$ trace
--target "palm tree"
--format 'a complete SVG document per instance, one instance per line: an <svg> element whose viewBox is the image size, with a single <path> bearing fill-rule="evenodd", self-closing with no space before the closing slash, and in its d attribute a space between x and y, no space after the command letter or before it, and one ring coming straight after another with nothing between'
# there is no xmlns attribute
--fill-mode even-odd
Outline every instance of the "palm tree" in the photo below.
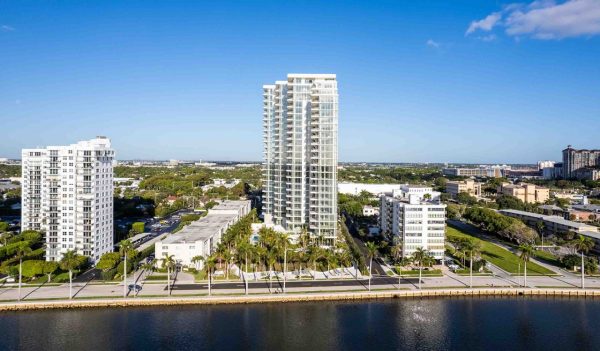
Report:
<svg viewBox="0 0 600 351"><path fill-rule="evenodd" d="M403 247L401 243L400 242L393 246L392 245L391 251L394 262L399 262L402 256L403 251Z"/></svg>
<svg viewBox="0 0 600 351"><path fill-rule="evenodd" d="M272 291L272 272L274 264L277 260L277 255L275 251L274 250L270 250L267 254L266 259L269 271L269 290Z"/></svg>
<svg viewBox="0 0 600 351"><path fill-rule="evenodd" d="M207 271L208 275L208 291L209 297L211 294L211 290L212 272L214 269L216 265L217 260L215 256L211 255L206 259L205 263L205 267Z"/></svg>
<svg viewBox="0 0 600 351"><path fill-rule="evenodd" d="M156 259L154 259L149 262L145 263L142 265L142 269L150 273L153 271L154 271L156 264Z"/></svg>
<svg viewBox="0 0 600 351"><path fill-rule="evenodd" d="M421 289L422 271L424 265L430 265L432 260L432 258L428 251L422 248L422 247L418 247L415 251L412 256L412 261L418 265L419 269L419 283L418 288Z"/></svg>
<svg viewBox="0 0 600 351"><path fill-rule="evenodd" d="M544 243L544 233L545 227L544 222L540 220L541 221L536 222L536 228L541 237L541 243L542 249L543 251Z"/></svg>
<svg viewBox="0 0 600 351"><path fill-rule="evenodd" d="M237 260L241 267L242 262L246 263L245 264L245 270L247 273L248 269L248 257L251 252L251 244L244 240L238 244L236 248L238 249L236 250L237 256Z"/></svg>
<svg viewBox="0 0 600 351"><path fill-rule="evenodd" d="M594 242L592 239L582 236L584 235L579 235L577 239L575 239L572 245L576 250L580 252L581 256L581 288L584 289L585 287L585 282L584 278L585 274L584 261L584 254L590 251L594 246Z"/></svg>
<svg viewBox="0 0 600 351"><path fill-rule="evenodd" d="M399 282L398 280L399 287L400 287L402 276L402 267L404 267L410 264L411 263L411 259L407 257L404 257L400 259L399 263L398 263L400 267L399 272Z"/></svg>
<svg viewBox="0 0 600 351"><path fill-rule="evenodd" d="M313 273L313 280L317 279L316 278L316 263L322 255L321 248L316 245L312 245L309 247L308 260L312 264L314 272Z"/></svg>
<svg viewBox="0 0 600 351"><path fill-rule="evenodd" d="M19 278L18 297L18 301L22 300L21 299L22 276L22 259L27 255L32 252L31 248L27 246L21 246L16 249L15 256L19 258Z"/></svg>
<svg viewBox="0 0 600 351"><path fill-rule="evenodd" d="M129 251L133 249L133 245L130 240L124 240L120 242L119 249L120 254L124 256L124 267L123 278L124 280L123 285L124 283L123 290L123 297L125 298L127 295L127 276L126 278L127 272L127 256L129 253Z"/></svg>
<svg viewBox="0 0 600 351"><path fill-rule="evenodd" d="M171 281L170 283L171 268L173 268L175 264L174 255L169 255L166 253L164 253L164 256L162 264L163 268L167 267L167 285L168 295L171 295Z"/></svg>
<svg viewBox="0 0 600 351"><path fill-rule="evenodd" d="M196 271L197 269L198 271L198 264L199 262L204 261L204 257L202 255L199 255L192 257L191 262L194 263Z"/></svg>
<svg viewBox="0 0 600 351"><path fill-rule="evenodd" d="M480 255L481 250L481 246L480 242L471 240L470 239L467 243L466 248L470 254L470 288L474 287L473 286L473 260L474 256L477 257Z"/></svg>
<svg viewBox="0 0 600 351"><path fill-rule="evenodd" d="M75 250L70 250L65 253L62 258L60 262L60 268L64 270L69 270L69 299L72 299L73 296L72 291L72 271L79 266L79 262L78 255Z"/></svg>
<svg viewBox="0 0 600 351"><path fill-rule="evenodd" d="M370 261L369 266L369 281L368 290L371 291L372 268L372 265L373 259L377 253L378 248L376 244L373 242L367 242L366 244L367 252L367 256Z"/></svg>
<svg viewBox="0 0 600 351"><path fill-rule="evenodd" d="M530 244L523 244L519 246L521 260L523 260L524 264L524 285L527 286L527 263L533 255L535 250L533 246Z"/></svg>

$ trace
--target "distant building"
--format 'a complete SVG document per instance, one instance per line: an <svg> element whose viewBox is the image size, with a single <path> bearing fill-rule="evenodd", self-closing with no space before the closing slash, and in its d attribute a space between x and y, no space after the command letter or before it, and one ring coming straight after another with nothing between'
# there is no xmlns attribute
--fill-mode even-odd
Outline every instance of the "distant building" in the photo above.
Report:
<svg viewBox="0 0 600 351"><path fill-rule="evenodd" d="M523 183L519 184L502 183L497 190L498 194L510 195L526 203L543 203L547 201L550 197L550 193L549 189L530 184Z"/></svg>
<svg viewBox="0 0 600 351"><path fill-rule="evenodd" d="M173 255L176 262L184 266L202 268L204 264L201 262L195 263L191 260L196 256L208 257L214 252L223 235L227 230L231 226L250 213L250 201L246 200L242 201L224 201L210 210L206 216L199 219L186 226L179 232L169 235L164 239L155 243L155 255L158 260L164 259L165 255Z"/></svg>
<svg viewBox="0 0 600 351"><path fill-rule="evenodd" d="M412 185L405 184L400 187L400 189L392 191L392 197L407 200L412 196L420 200L433 201L439 201L440 199L441 193L433 190L433 188L428 186Z"/></svg>
<svg viewBox="0 0 600 351"><path fill-rule="evenodd" d="M404 184L377 184L361 183L339 182L338 185L338 192L341 193L351 195L358 195L364 191L368 192L376 196L383 194L391 194L395 190L400 190Z"/></svg>
<svg viewBox="0 0 600 351"><path fill-rule="evenodd" d="M537 166L538 170L540 170L540 171L546 168L550 168L554 167L556 162L547 160L548 161L538 161Z"/></svg>
<svg viewBox="0 0 600 351"><path fill-rule="evenodd" d="M408 199L389 196L381 196L380 201L381 205L380 216L380 222L381 232L385 235L401 242L402 246L402 257L410 257L418 248L422 248L430 252L436 260L442 260L444 256L445 216L445 205L438 202L430 201L421 198L417 195L413 194Z"/></svg>
<svg viewBox="0 0 600 351"><path fill-rule="evenodd" d="M482 188L481 183L475 181L470 179L463 181L448 181L446 184L446 192L454 198L460 193L463 192L473 196L477 197L481 196Z"/></svg>
<svg viewBox="0 0 600 351"><path fill-rule="evenodd" d="M563 177L566 179L591 179L600 177L600 173L598 173L598 169L600 169L600 150L593 150L581 149L579 150L572 148L570 144L567 148L562 151L563 157ZM585 169L590 169L590 171L586 171Z"/></svg>
<svg viewBox="0 0 600 351"><path fill-rule="evenodd" d="M375 216L379 215L380 208L374 207L370 205L364 205L362 211L363 216Z"/></svg>
<svg viewBox="0 0 600 351"><path fill-rule="evenodd" d="M504 176L504 172L510 170L511 168L510 166L502 165L504 166L497 165L493 166L482 166L475 168L443 168L442 173L447 176L477 177L482 177L499 178Z"/></svg>
<svg viewBox="0 0 600 351"><path fill-rule="evenodd" d="M102 254L113 251L113 169L114 151L111 147L110 140L104 137L93 139L66 146L49 146L45 148L22 150L22 230L32 229L45 232L46 261L59 261L67 251L74 250L79 254L88 256L92 262L97 261Z"/></svg>
<svg viewBox="0 0 600 351"><path fill-rule="evenodd" d="M543 179L551 180L552 179L559 179L563 178L563 163L555 163L553 167L547 167L543 169L542 170L542 175Z"/></svg>

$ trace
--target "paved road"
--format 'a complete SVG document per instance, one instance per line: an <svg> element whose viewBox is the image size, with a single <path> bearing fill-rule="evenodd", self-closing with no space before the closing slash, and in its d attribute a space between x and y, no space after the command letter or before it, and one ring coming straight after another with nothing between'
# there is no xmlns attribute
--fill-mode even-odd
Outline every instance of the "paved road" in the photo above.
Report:
<svg viewBox="0 0 600 351"><path fill-rule="evenodd" d="M360 236L358 230L354 221L349 215L345 214L346 218L346 224L354 242L356 243L361 253L364 258L367 265L369 265L368 252L365 243ZM373 259L372 273L375 277L375 275L386 276L385 270L381 266L377 259Z"/></svg>

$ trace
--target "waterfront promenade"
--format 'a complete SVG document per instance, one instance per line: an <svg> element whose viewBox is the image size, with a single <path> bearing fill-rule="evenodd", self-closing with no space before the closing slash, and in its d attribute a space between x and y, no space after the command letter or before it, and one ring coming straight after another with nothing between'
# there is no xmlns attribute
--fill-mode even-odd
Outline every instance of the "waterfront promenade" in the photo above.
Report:
<svg viewBox="0 0 600 351"><path fill-rule="evenodd" d="M579 289L579 277L571 274L562 276L529 276L525 287L523 276L473 276L473 289L469 288L470 276L460 276L447 271L443 277L423 277L418 290L418 277L405 278L382 276L374 276L371 282L371 292L368 291L368 279L318 280L287 281L285 294L283 290L283 281L274 279L271 285L268 281L250 281L246 290L246 284L240 281L219 281L211 285L211 297L208 296L208 284L204 282L196 283L192 280L178 279L171 287L170 296L165 282L145 282L139 283L143 289L137 294L130 292L125 300L123 296L123 283L73 283L74 302L83 301L121 301L166 299L170 301L174 299L207 299L214 302L218 299L236 299L243 298L241 302L258 302L255 300L287 299L286 296L323 296L337 295L344 300L350 295L365 297L380 294L387 296L400 293L409 296L426 296L430 293L449 295L454 293L464 295L476 292L505 291L541 291L552 292L556 291L581 292L585 294L600 294L600 277L590 277L586 278L586 290ZM69 284L32 286L24 285L21 290L22 301L17 303L18 289L16 284L0 286L0 304L7 306L17 304L39 303L43 301L68 302Z"/></svg>

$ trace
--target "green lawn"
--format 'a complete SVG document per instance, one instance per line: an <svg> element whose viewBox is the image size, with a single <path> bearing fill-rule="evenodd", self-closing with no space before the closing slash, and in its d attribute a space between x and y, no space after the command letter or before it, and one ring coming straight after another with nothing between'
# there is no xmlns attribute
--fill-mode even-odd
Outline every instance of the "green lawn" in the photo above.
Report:
<svg viewBox="0 0 600 351"><path fill-rule="evenodd" d="M423 277L432 277L432 276L436 277L443 276L441 270L437 269L433 269L427 270L423 269L422 274ZM414 270L402 270L402 276L417 276L418 278L419 272L418 268ZM396 272L396 273L400 270L397 268L395 268Z"/></svg>
<svg viewBox="0 0 600 351"><path fill-rule="evenodd" d="M468 238L480 243L482 250L482 257L487 261L510 273L518 274L519 263L521 263L521 273L523 273L523 263L518 256L494 244L477 238L451 227L447 227L447 238ZM557 274L552 271L532 262L528 262L527 267L527 275L552 275Z"/></svg>

